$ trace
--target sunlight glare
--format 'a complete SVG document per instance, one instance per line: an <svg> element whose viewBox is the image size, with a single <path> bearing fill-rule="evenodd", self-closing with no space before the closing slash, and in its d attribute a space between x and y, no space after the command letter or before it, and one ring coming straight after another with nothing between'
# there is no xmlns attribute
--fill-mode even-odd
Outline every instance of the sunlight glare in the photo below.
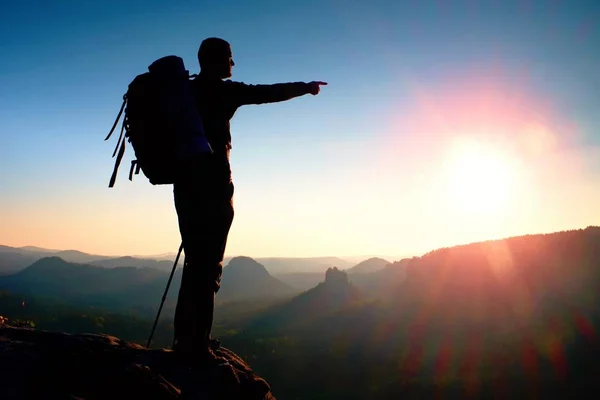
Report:
<svg viewBox="0 0 600 400"><path fill-rule="evenodd" d="M447 194L452 208L461 212L490 214L506 212L511 198L514 194L516 187L515 183L517 178L515 162L499 149L480 141L464 138L454 140L452 145L449 149L445 171L445 182Z"/></svg>

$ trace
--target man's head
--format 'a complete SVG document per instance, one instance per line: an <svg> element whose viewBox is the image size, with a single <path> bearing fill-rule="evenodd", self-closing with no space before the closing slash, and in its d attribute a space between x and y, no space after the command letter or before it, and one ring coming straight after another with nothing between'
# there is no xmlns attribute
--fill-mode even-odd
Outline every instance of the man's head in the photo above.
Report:
<svg viewBox="0 0 600 400"><path fill-rule="evenodd" d="M232 68L235 64L232 58L232 54L230 44L226 41L222 39L214 37L210 37L202 41L198 51L198 59L201 70L204 74L208 74L221 79L232 77Z"/></svg>

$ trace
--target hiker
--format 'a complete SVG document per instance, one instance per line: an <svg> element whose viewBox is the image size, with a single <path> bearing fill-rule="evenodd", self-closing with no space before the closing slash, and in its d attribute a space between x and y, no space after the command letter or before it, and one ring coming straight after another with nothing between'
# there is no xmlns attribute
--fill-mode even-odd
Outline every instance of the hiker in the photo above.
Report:
<svg viewBox="0 0 600 400"><path fill-rule="evenodd" d="M203 122L205 133L213 152L208 155L198 150L198 156L192 157L183 163L174 185L174 200L185 253L183 273L174 319L175 341L173 350L185 360L198 364L215 358L211 348L218 347L218 341L211 338L215 297L220 287L223 261L228 235L234 216L233 196L234 190L229 159L231 147L230 121L238 107L245 105L279 102L308 94L317 95L325 82L317 81L307 83L301 82L264 85L252 85L228 80L232 75L233 60L230 44L225 40L213 37L203 40L198 51L200 74L191 82L196 104Z"/></svg>

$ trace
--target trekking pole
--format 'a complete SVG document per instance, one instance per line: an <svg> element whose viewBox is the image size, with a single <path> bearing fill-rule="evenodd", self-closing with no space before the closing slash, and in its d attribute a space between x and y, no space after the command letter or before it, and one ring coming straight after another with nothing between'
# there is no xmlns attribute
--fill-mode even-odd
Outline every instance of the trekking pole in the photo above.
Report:
<svg viewBox="0 0 600 400"><path fill-rule="evenodd" d="M147 348L150 348L151 341L157 325L162 308L166 299L169 288L175 271L183 248L183 242L182 242L176 257L172 270L164 293L162 299L152 330L147 344Z"/></svg>

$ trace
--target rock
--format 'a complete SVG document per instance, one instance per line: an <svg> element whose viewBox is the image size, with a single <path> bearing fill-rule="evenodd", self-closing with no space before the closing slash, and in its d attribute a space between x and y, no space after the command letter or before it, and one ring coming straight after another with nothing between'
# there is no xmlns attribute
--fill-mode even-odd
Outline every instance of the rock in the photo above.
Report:
<svg viewBox="0 0 600 400"><path fill-rule="evenodd" d="M248 365L232 351L223 347L213 352L227 362L202 370L184 368L176 364L173 351L166 349L148 349L136 344L126 342L110 335L79 334L45 331L0 325L0 392L4 400L31 399L78 399L93 400L108 399L117 400L144 399L171 400L175 399L204 400L222 399L275 400L265 380L256 375Z"/></svg>
<svg viewBox="0 0 600 400"><path fill-rule="evenodd" d="M337 286L347 287L349 284L348 274L344 271L340 270L336 267L328 268L326 272L325 280L325 284Z"/></svg>

